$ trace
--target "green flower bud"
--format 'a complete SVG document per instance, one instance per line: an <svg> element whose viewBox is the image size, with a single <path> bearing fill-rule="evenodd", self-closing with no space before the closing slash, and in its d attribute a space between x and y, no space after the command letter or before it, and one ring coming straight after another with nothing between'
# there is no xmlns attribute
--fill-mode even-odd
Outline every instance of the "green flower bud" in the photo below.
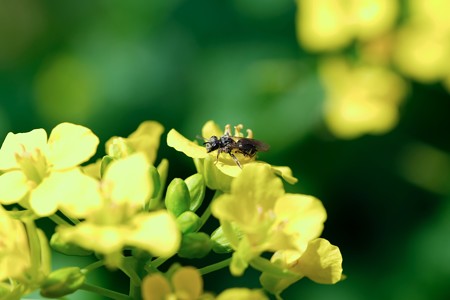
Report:
<svg viewBox="0 0 450 300"><path fill-rule="evenodd" d="M174 178L167 188L165 203L167 210L173 213L177 217L182 213L189 210L190 202L190 198L189 191L187 186L183 180L179 178Z"/></svg>
<svg viewBox="0 0 450 300"><path fill-rule="evenodd" d="M233 251L233 250L229 241L225 236L223 230L224 229L220 226L211 234L212 248L212 250L216 253L222 254L225 253L229 253Z"/></svg>
<svg viewBox="0 0 450 300"><path fill-rule="evenodd" d="M114 159L114 158L108 155L106 155L102 158L101 163L100 172L101 178L104 175L108 166Z"/></svg>
<svg viewBox="0 0 450 300"><path fill-rule="evenodd" d="M57 231L56 233L52 235L50 242L50 246L55 250L66 255L81 256L87 256L93 253L92 252L92 251L82 248L77 245L66 242L61 240L61 236Z"/></svg>
<svg viewBox="0 0 450 300"><path fill-rule="evenodd" d="M201 223L200 220L199 216L193 212L189 211L185 211L177 217L177 220L176 220L181 232L184 234L194 232L199 229Z"/></svg>
<svg viewBox="0 0 450 300"><path fill-rule="evenodd" d="M149 173L151 181L152 181L154 189L153 188L153 193L150 198L156 198L158 195L160 191L161 187L161 181L160 176L158 172L157 168L152 165L150 165L149 169Z"/></svg>
<svg viewBox="0 0 450 300"><path fill-rule="evenodd" d="M210 237L206 233L200 232L193 233L189 233L184 235L183 234L180 248L178 252L178 256L185 258L201 258L207 255L210 251L212 247Z"/></svg>
<svg viewBox="0 0 450 300"><path fill-rule="evenodd" d="M185 182L189 190L191 202L190 203L190 210L194 212L200 207L203 201L205 194L206 187L204 179L202 174L198 173L197 173L185 179Z"/></svg>
<svg viewBox="0 0 450 300"><path fill-rule="evenodd" d="M124 158L130 155L136 151L130 146L128 141L124 138L120 137L112 137L106 144L106 153L116 159Z"/></svg>
<svg viewBox="0 0 450 300"><path fill-rule="evenodd" d="M51 272L41 285L41 289L40 293L43 297L52 298L57 298L65 296L74 292L80 288L83 284L86 278L84 272L80 268L76 267L67 267Z"/></svg>

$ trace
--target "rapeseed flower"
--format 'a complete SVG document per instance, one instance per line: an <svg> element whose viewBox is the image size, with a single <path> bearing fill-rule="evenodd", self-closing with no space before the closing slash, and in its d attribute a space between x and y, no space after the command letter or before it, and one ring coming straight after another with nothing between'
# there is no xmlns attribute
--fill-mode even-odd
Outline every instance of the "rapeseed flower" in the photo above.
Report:
<svg viewBox="0 0 450 300"><path fill-rule="evenodd" d="M183 153L189 157L193 158L198 172L203 174L207 186L212 189L225 191L229 190L232 179L240 174L242 170L236 163L229 154L223 153L218 156L216 151L207 153L205 147L198 144L197 142L191 141L173 129L168 132L167 141L168 145ZM229 125L226 126L224 131L220 130L219 126L212 121L208 121L202 128L202 137L208 139L213 136L221 137L225 134L235 137L245 137L241 132L243 126L239 124L236 128L233 136ZM290 168L283 166L270 166L274 173L279 175L289 183L293 183L298 182L296 178L292 176L292 172ZM259 161L255 161L255 157L246 156L241 153L233 153L239 161L242 167L251 164L269 164ZM253 138L253 134L251 130L247 130L247 138Z"/></svg>
<svg viewBox="0 0 450 300"><path fill-rule="evenodd" d="M37 216L48 216L55 212L69 202L71 207L77 206L77 211L83 211L90 208L93 199L77 197L86 189L86 185L92 185L92 181L78 170L78 165L86 161L93 156L100 140L88 128L70 123L61 123L53 129L48 139L44 129L36 129L26 133L15 134L10 132L6 137L0 150L0 169L3 173L0 177L0 203L5 204L18 203L25 207L31 209ZM70 193L78 191L75 195ZM67 195L71 199L66 199Z"/></svg>
<svg viewBox="0 0 450 300"><path fill-rule="evenodd" d="M351 66L345 59L336 57L325 60L320 65L320 75L326 91L325 120L333 134L341 138L354 138L366 133L381 134L386 132L397 124L399 116L399 107L407 91L407 86L403 79L392 71L382 66L366 65L359 65Z"/></svg>
<svg viewBox="0 0 450 300"><path fill-rule="evenodd" d="M310 241L320 236L326 216L325 210L319 200L311 196L306 195L285 193L282 182L279 178L275 176L268 165L252 164L243 169L242 173L232 181L230 193L219 196L212 204L212 214L219 219L225 236L234 252L231 260L230 270L233 275L241 275L252 261L266 251L290 250L304 252Z"/></svg>
<svg viewBox="0 0 450 300"><path fill-rule="evenodd" d="M57 231L63 241L70 242L80 246L106 255L110 265L117 266L119 262L117 258L124 246L134 246L147 251L156 256L171 256L177 251L180 243L180 234L173 216L164 210L149 212L142 211L146 202L153 189L152 182L149 177L149 164L146 157L140 152L111 162L97 188L98 197L102 200L100 206L87 212L83 216L86 220L73 227L66 227L60 226Z"/></svg>
<svg viewBox="0 0 450 300"><path fill-rule="evenodd" d="M395 24L398 13L398 1L383 0L297 0L298 5L297 20L297 33L298 39L305 48L312 51L330 51L340 49L346 46L354 39L365 41L378 37L388 32Z"/></svg>
<svg viewBox="0 0 450 300"><path fill-rule="evenodd" d="M203 280L199 271L193 267L181 267L176 270L168 277L158 273L149 275L144 278L142 285L142 295L144 300L158 300L163 299L186 300L214 300L266 300L269 298L260 290L253 290L245 288L231 288L224 291L215 297L213 294L203 292Z"/></svg>

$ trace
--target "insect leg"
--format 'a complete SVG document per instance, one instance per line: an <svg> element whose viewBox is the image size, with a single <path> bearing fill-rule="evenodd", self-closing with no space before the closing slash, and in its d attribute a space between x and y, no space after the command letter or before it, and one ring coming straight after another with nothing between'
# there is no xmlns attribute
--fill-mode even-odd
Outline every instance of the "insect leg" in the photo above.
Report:
<svg viewBox="0 0 450 300"><path fill-rule="evenodd" d="M229 152L230 155L235 162L238 166L238 167L242 169L242 167L239 161L233 153Z"/></svg>
<svg viewBox="0 0 450 300"><path fill-rule="evenodd" d="M219 158L220 152L221 154L221 149L220 148L217 150L217 154L215 164L217 164Z"/></svg>

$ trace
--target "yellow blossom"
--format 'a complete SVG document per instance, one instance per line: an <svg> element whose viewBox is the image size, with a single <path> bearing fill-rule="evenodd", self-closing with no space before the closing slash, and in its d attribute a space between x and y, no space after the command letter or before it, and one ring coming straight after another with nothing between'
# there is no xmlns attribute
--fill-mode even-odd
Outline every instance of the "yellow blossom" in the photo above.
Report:
<svg viewBox="0 0 450 300"><path fill-rule="evenodd" d="M84 215L85 221L73 227L59 227L58 231L62 240L73 243L85 248L114 257L119 253L124 246L134 246L147 251L156 256L162 256L169 257L177 251L180 243L180 234L174 217L166 211L144 212L142 210L146 201L153 190L152 182L149 177L149 164L147 158L141 153L137 153L114 161L109 165L99 185L97 192L101 200L101 204L97 208L87 211ZM110 265L116 265L117 261L113 261Z"/></svg>
<svg viewBox="0 0 450 300"><path fill-rule="evenodd" d="M0 252L0 282L8 278L20 278L24 276L25 272L31 265L27 234L24 227L24 224L18 220L13 219L9 217L5 210L0 206Z"/></svg>
<svg viewBox="0 0 450 300"><path fill-rule="evenodd" d="M342 58L334 58L323 61L320 67L320 74L327 93L325 107L325 119L331 131L337 136L343 138L354 138L363 134L368 133L379 134L384 133L396 125L398 118L398 114L399 106L403 99L406 93L406 84L400 77L391 71L381 66L360 65L352 67Z"/></svg>
<svg viewBox="0 0 450 300"><path fill-rule="evenodd" d="M297 31L298 39L305 48L314 51L326 51L339 49L345 47L355 38L362 40L368 40L379 36L390 30L395 23L398 12L398 5L397 1L385 0L297 0L298 5L297 20Z"/></svg>
<svg viewBox="0 0 450 300"><path fill-rule="evenodd" d="M19 299L23 295L29 293L38 288L42 281L50 271L50 250L44 233L40 230L36 228L32 220L26 214L18 213L16 217L24 217L24 223L18 219L13 219L0 205L0 299Z"/></svg>
<svg viewBox="0 0 450 300"><path fill-rule="evenodd" d="M203 281L199 271L193 267L181 267L172 274L170 281L160 274L151 274L145 277L142 283L142 295L144 300L159 300L163 299L184 300L195 300L200 298L203 293Z"/></svg>
<svg viewBox="0 0 450 300"><path fill-rule="evenodd" d="M230 242L231 247L235 250L230 268L233 275L241 275L250 261L265 251L275 251L285 249L294 249L303 250L311 239L317 238L321 234L326 216L325 210L319 200L311 196L296 194L286 194L283 188L282 181L274 175L269 166L265 165L252 164L243 169L242 173L232 181L230 193L219 196L212 204L212 214L219 219L225 235Z"/></svg>
<svg viewBox="0 0 450 300"><path fill-rule="evenodd" d="M265 289L274 294L279 294L290 285L304 277L307 277L318 283L325 284L333 284L343 279L342 270L342 257L338 247L331 245L326 239L318 238L310 241L307 247L304 251L292 250L281 250L276 252L271 258L271 262L276 265L286 269L291 272L298 275L294 277L278 276L269 272L263 272L260 279L262 284Z"/></svg>
<svg viewBox="0 0 450 300"><path fill-rule="evenodd" d="M64 199L60 198L60 194L56 193L45 195L50 191L48 181L69 184L78 165L86 161L95 153L99 140L88 128L70 123L61 123L53 129L48 139L46 132L42 129L36 129L30 132L17 134L9 133L5 139L0 150L0 170L5 171L0 177L0 203L5 204L19 203L26 207L30 206L35 213L41 216L54 214ZM70 182L71 188L81 190L86 182L79 173L78 180ZM62 178L67 175L67 182ZM40 195L35 200L35 195Z"/></svg>
<svg viewBox="0 0 450 300"><path fill-rule="evenodd" d="M217 158L217 150L207 153L205 147L200 145L196 142L190 141L172 128L167 135L167 144L178 151L182 152L189 157L193 158L198 172L204 175L206 184L209 188L217 190L228 191L230 187L231 180L240 174L242 170L236 163L228 153L222 153ZM217 124L212 121L208 121L202 128L202 135L206 140L213 136L221 137L227 130L230 135L229 129L222 131ZM296 178L292 176L292 172L290 168L283 166L270 166L274 173L279 175L291 184L297 182ZM254 161L254 157L246 156L240 153L233 153L244 168L247 165L258 163L259 164L269 164L259 161ZM240 131L241 126L236 126L236 130L234 136L244 137Z"/></svg>
<svg viewBox="0 0 450 300"><path fill-rule="evenodd" d="M246 288L231 288L224 291L218 295L215 299L218 300L268 300L269 298L260 290L253 290Z"/></svg>
<svg viewBox="0 0 450 300"><path fill-rule="evenodd" d="M159 123L155 121L145 121L140 124L136 131L131 134L126 138L118 137L111 137L106 143L106 153L115 158L123 158L135 152L140 152L144 154L150 164L154 164L159 146L160 142L160 137L164 130L164 127Z"/></svg>

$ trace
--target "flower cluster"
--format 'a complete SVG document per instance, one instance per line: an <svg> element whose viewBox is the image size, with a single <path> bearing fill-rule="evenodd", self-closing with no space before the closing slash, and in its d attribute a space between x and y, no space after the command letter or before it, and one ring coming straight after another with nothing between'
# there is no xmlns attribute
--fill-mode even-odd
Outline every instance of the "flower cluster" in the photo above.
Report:
<svg viewBox="0 0 450 300"><path fill-rule="evenodd" d="M163 159L156 165L158 149L163 128L158 122L145 121L129 137L112 137L105 145L106 155L90 164L100 140L86 127L69 123L62 123L55 127L49 135L42 129L16 134L9 132L0 149L0 216L1 223L0 266L0 299L15 299L39 289L42 296L53 298L65 296L80 289L90 291L114 299L129 297L136 299L268 299L263 290L278 296L289 286L305 276L318 283L334 284L342 279L342 259L339 249L320 237L327 214L320 201L312 196L285 193L282 180L292 184L297 181L289 167L272 166L238 151L233 153L240 162L239 167L229 153L207 153L204 147L187 139L173 129L167 135L168 145L194 159L197 173L185 179L175 178L168 182L168 161ZM249 266L262 272L260 280L263 289L230 288L217 295L203 291L202 276L228 266L232 275L240 277ZM89 273L103 266L109 269L119 269L130 278L130 292L128 296L89 284ZM97 261L87 266L70 265L51 271L50 248L66 255L95 255ZM185 259L203 258L212 251L221 254L225 259L209 266L182 266L168 259L176 255ZM48 218L57 224L49 242L34 222L40 218ZM225 135L211 120L204 125L202 133L204 137ZM204 229L203 226L212 215L221 222L218 228ZM216 191L213 199L205 201L206 188ZM242 137L240 124L232 138ZM273 253L270 260L265 258L266 253ZM230 128L226 127L226 135L231 136Z"/></svg>
<svg viewBox="0 0 450 300"><path fill-rule="evenodd" d="M353 138L367 133L380 134L387 132L397 124L399 108L408 91L407 78L424 83L442 82L446 89L450 92L450 45L448 38L450 31L450 20L447 14L450 4L444 0L421 1L417 0L400 1L396 0L297 0L298 7L297 22L297 33L300 44L309 51L319 53L319 73L326 91L325 120L333 134L341 138ZM408 12L402 15L402 9Z"/></svg>

